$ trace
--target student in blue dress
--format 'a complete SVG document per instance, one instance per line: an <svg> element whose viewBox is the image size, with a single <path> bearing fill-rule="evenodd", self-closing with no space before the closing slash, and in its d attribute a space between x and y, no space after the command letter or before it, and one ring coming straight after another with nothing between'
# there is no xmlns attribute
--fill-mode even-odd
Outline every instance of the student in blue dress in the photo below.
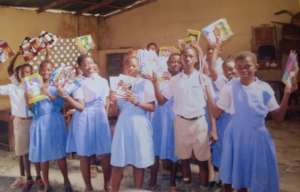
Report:
<svg viewBox="0 0 300 192"><path fill-rule="evenodd" d="M171 191L176 189L176 179L177 163L176 163L178 159L175 154L174 129L174 118L175 116L172 110L173 104L173 100L171 99L165 103L161 106L157 106L154 113L152 121L153 131L154 150L155 156L155 164L151 168L151 176L149 184L149 188L154 188L157 183L157 176L159 168L159 160L167 161L171 168L170 183ZM182 67L181 61L179 53L172 53L167 62L169 72L164 76L165 80L160 84L157 79L156 74L153 74L152 82L153 82L155 93L157 93L157 90L163 91L168 85L168 81L171 76L175 76L177 74L181 71ZM156 98L159 104L162 104L161 99L159 94L156 94Z"/></svg>
<svg viewBox="0 0 300 192"><path fill-rule="evenodd" d="M48 84L48 81L51 73L51 69L52 63L46 60L40 64L39 72L42 77L44 83L42 91L48 98L33 104L31 108L33 114L33 118L30 130L29 160L35 163L40 163L41 165L43 181L45 185L43 191L52 191L49 182L49 161L53 160L57 160L58 165L62 174L64 178L64 191L72 191L72 189L68 177L67 165L65 155L66 157L65 145L66 147L66 131L64 119L62 112L61 112L64 104L63 100L64 99L57 95L57 91L56 87Z"/></svg>
<svg viewBox="0 0 300 192"><path fill-rule="evenodd" d="M93 59L87 55L80 55L77 60L78 66L82 73L80 80L80 86L72 95L72 97L65 92L61 87L59 90L60 94L63 95L64 99L70 103L77 111L73 115L70 124L70 128L67 141L67 153L76 153L80 158L80 170L85 183L85 191L92 191L93 189L91 182L91 174L90 170L91 160L92 156L100 156L103 171L104 181L104 190L109 190L110 174L111 170L110 165L111 141L111 133L107 116L105 109L106 101L109 94L109 89L107 80L101 77L97 74L93 73L94 69L93 67L94 63Z"/></svg>
<svg viewBox="0 0 300 192"><path fill-rule="evenodd" d="M212 162L214 167L217 172L219 171L222 152L223 142L223 137L226 126L227 127L230 120L230 114L225 112L217 119L217 125L216 123L218 135L218 140L214 143L212 145ZM216 94L216 99L217 101L221 90L230 80L236 76L235 73L234 65L235 65L233 57L230 57L226 58L222 66L223 71L223 75L217 74L216 78L214 79L213 80L214 89Z"/></svg>
<svg viewBox="0 0 300 192"><path fill-rule="evenodd" d="M155 99L153 87L150 81L142 78L139 75L137 58L133 57L129 57L125 60L127 75L134 77L135 81L127 91L124 97L117 99L115 95L113 102L117 102L119 110L119 116L116 125L113 138L111 164L113 166L112 171L112 191L114 192L119 191L124 168L128 165L133 166L133 171L135 182L135 189L141 189L142 187L144 175L144 169L150 166L154 163L154 157L152 133L152 127L147 115L149 111L153 112L155 108L154 103Z"/></svg>
<svg viewBox="0 0 300 192"><path fill-rule="evenodd" d="M219 117L222 112L230 113L231 119L229 124L224 133L223 144L223 150L221 159L220 176L221 180L225 184L224 189L225 192L232 192L233 188L241 192L245 192L249 190L255 192L279 192L279 184L278 171L275 151L275 147L270 134L265 126L265 117L270 112L272 117L278 121L283 121L288 104L288 100L291 93L297 89L295 85L286 86L281 104L279 106L276 100L272 88L266 83L258 79L255 75L257 68L257 60L256 55L250 52L240 52L235 59L235 65L239 78L233 80L225 85L220 94L219 99L216 104L210 95L209 91L207 91L208 95L209 106L214 113L215 117Z"/></svg>

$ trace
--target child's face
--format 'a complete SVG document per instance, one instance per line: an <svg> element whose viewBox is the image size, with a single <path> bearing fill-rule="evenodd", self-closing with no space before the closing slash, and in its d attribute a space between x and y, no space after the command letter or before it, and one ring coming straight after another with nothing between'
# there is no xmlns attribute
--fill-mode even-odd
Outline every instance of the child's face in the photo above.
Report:
<svg viewBox="0 0 300 192"><path fill-rule="evenodd" d="M168 71L173 75L177 74L181 70L182 66L181 62L180 57L179 55L174 55L170 57L167 64L168 64Z"/></svg>
<svg viewBox="0 0 300 192"><path fill-rule="evenodd" d="M158 48L154 45L150 45L148 48L148 50L153 50L151 51L157 52Z"/></svg>
<svg viewBox="0 0 300 192"><path fill-rule="evenodd" d="M223 72L225 76L227 79L232 79L235 75L236 77L235 63L234 61L230 61L223 64Z"/></svg>
<svg viewBox="0 0 300 192"><path fill-rule="evenodd" d="M126 71L128 74L128 75L136 77L138 74L139 73L138 68L138 61L135 59L130 59L128 62L127 66L126 64Z"/></svg>
<svg viewBox="0 0 300 192"><path fill-rule="evenodd" d="M83 75L88 76L91 72L92 64L93 66L94 62L92 58L88 57L86 57L82 62L79 67Z"/></svg>
<svg viewBox="0 0 300 192"><path fill-rule="evenodd" d="M97 64L93 63L90 68L90 73L98 73L99 71Z"/></svg>
<svg viewBox="0 0 300 192"><path fill-rule="evenodd" d="M193 48L188 48L184 50L182 55L182 59L183 67L194 67L198 60L196 52Z"/></svg>
<svg viewBox="0 0 300 192"><path fill-rule="evenodd" d="M32 69L28 66L23 67L20 71L21 71L21 72L20 76L21 74L21 78L24 78L31 75L32 73Z"/></svg>
<svg viewBox="0 0 300 192"><path fill-rule="evenodd" d="M246 59L236 60L235 63L235 67L237 71L238 76L242 79L246 80L251 79L255 76L255 72L257 71L257 64L253 62L253 60L249 57L244 58Z"/></svg>
<svg viewBox="0 0 300 192"><path fill-rule="evenodd" d="M42 65L39 72L43 79L45 81L49 80L52 70L51 63L47 63L47 64Z"/></svg>

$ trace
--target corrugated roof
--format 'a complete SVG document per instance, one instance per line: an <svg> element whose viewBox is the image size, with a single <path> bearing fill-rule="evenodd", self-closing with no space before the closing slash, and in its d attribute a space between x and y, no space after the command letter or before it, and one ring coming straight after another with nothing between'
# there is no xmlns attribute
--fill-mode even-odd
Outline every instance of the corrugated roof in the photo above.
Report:
<svg viewBox="0 0 300 192"><path fill-rule="evenodd" d="M38 13L49 10L59 10L68 11L77 14L90 14L96 16L108 17L139 6L143 5L147 3L155 1L156 0L0 0L0 6L20 7L31 8L36 9Z"/></svg>

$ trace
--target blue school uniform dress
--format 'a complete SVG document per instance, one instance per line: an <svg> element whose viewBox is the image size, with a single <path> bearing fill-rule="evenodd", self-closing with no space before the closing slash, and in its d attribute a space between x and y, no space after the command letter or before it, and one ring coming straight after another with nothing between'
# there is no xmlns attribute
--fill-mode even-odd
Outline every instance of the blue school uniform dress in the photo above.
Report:
<svg viewBox="0 0 300 192"><path fill-rule="evenodd" d="M270 134L265 126L265 118L269 111L277 110L279 106L276 100L272 88L266 83L257 79L254 82L247 86L242 85L238 79L235 79L225 86L220 95L220 100L216 103L220 108L232 114L230 122L224 133L223 149L220 172L220 177L223 183L230 184L236 189L247 188L254 192L279 192L278 170L275 151L275 147Z"/></svg>
<svg viewBox="0 0 300 192"><path fill-rule="evenodd" d="M74 93L74 98L79 100L84 101L85 105L83 111L77 111L74 113L70 123L69 132L67 142L67 152L70 153L74 152L80 156L87 156L107 154L111 153L111 131L110 129L106 111L105 110L105 102L107 97L109 93L109 89L107 80L103 78L98 75L93 75L89 77L82 77L80 82L80 86Z"/></svg>
<svg viewBox="0 0 300 192"><path fill-rule="evenodd" d="M221 160L223 144L223 140L225 128L227 127L230 121L230 114L226 112L225 112L220 115L216 122L217 129L218 139L215 143L213 143L211 147L212 151L212 162L215 167L220 168L221 164ZM224 76L222 74L213 84L214 89L216 94L216 99L217 101L221 90L226 83L228 83L228 79Z"/></svg>
<svg viewBox="0 0 300 192"><path fill-rule="evenodd" d="M112 143L111 165L118 167L124 167L128 165L132 165L138 168L145 168L151 166L154 162L154 155L152 133L152 129L150 121L148 116L148 112L139 107L132 104L133 103L128 102L123 99L118 99L117 102L120 112L116 125ZM150 81L140 78L138 78L132 87L132 91L135 95L139 102L147 103L155 101L154 94L154 90L152 85Z"/></svg>
<svg viewBox="0 0 300 192"><path fill-rule="evenodd" d="M57 89L53 86L49 86L49 91L52 96L56 96L54 100L47 99L40 101L32 105L33 118L30 130L30 134L29 157L30 161L35 163L42 162L46 162L50 160L56 160L65 157L66 153L65 149L66 143L66 137L67 135L65 127L65 123L63 115L61 111L64 104L64 100L57 95Z"/></svg>
<svg viewBox="0 0 300 192"><path fill-rule="evenodd" d="M172 109L173 107L173 98L171 98L163 105L158 105L155 110L152 120L153 133L154 151L155 156L157 156L162 160L170 160L174 162L178 160L175 153L175 142L174 127L174 123L175 115ZM163 82L160 89L163 90L168 84L167 82Z"/></svg>

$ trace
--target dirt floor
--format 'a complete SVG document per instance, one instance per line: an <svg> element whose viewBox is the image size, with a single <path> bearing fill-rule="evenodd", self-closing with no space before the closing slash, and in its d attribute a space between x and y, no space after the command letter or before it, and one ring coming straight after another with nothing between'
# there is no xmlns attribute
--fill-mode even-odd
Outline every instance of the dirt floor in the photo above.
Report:
<svg viewBox="0 0 300 192"><path fill-rule="evenodd" d="M300 118L296 118L291 118L287 121L281 124L276 123L272 121L268 122L277 150L278 161L280 172L280 184L282 192L300 192ZM19 190L13 190L9 189L9 185L19 174L17 160L12 153L0 150L0 192L21 191ZM80 173L78 160L68 160L69 172L70 179L75 190L78 191L83 191L83 182ZM62 178L55 163L51 164L50 177L51 183L55 191L63 191ZM124 178L122 184L122 191L134 191L129 189L133 187L133 180L130 167L125 172ZM168 176L160 174L159 179L159 188L155 191L168 191ZM94 188L98 191L102 191L102 174L100 170L92 180ZM178 185L179 191L199 191L196 179L195 178L193 183L191 186L192 190L186 188L180 181ZM145 180L147 180L149 176L148 171L147 171ZM193 172L197 173L197 169L193 167ZM34 187L31 191L38 191ZM220 189L216 189L215 191L220 191ZM33 174L34 170L32 170Z"/></svg>

